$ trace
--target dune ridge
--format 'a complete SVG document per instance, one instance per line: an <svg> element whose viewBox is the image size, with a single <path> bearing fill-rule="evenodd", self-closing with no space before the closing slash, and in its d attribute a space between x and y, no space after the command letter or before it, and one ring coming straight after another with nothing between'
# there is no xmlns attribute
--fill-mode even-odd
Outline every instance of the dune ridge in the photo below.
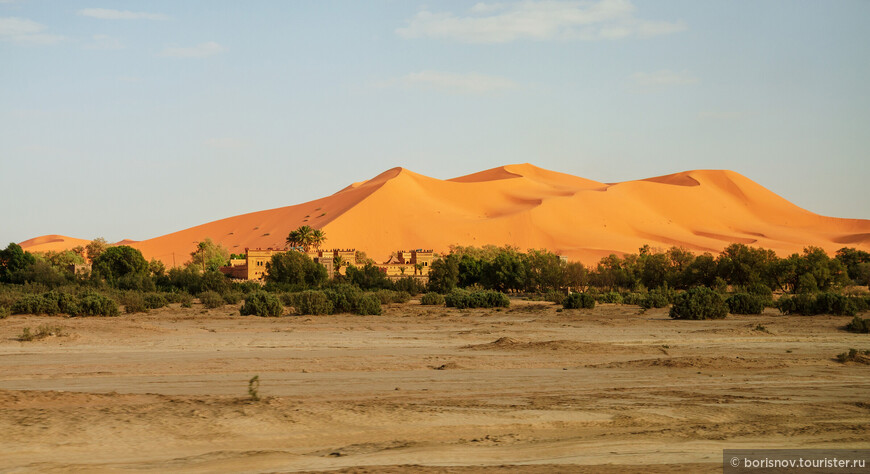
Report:
<svg viewBox="0 0 870 474"><path fill-rule="evenodd" d="M226 218L151 239L125 242L141 250L147 259L156 258L171 266L185 263L198 242L208 237L238 254L246 248L281 248L289 231L305 224L326 231L328 247L361 249L377 260L386 259L393 250L415 248L430 248L445 253L451 245L512 245L521 248L545 248L590 265L606 254L636 252L643 244L666 249L674 244L696 252L717 252L734 242L770 248L782 255L800 251L807 245L816 245L831 253L846 245L870 251L870 220L826 217L804 210L736 172L725 170L694 170L639 180L607 184L526 164L503 166L447 180L434 179L397 166L368 180L354 183L327 197L300 204ZM29 251L59 250L85 244L89 241L51 234L20 243Z"/></svg>

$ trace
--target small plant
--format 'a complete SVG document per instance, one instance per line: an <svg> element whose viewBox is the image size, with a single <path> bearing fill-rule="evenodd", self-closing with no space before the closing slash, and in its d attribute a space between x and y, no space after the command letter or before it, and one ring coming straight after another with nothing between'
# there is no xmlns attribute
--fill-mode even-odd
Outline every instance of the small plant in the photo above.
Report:
<svg viewBox="0 0 870 474"><path fill-rule="evenodd" d="M367 293L361 297L358 302L354 312L359 315L380 315L382 311L380 299L374 293Z"/></svg>
<svg viewBox="0 0 870 474"><path fill-rule="evenodd" d="M333 305L325 292L314 290L308 290L292 294L292 305L296 311L296 314L303 315L323 315L330 314L333 309Z"/></svg>
<svg viewBox="0 0 870 474"><path fill-rule="evenodd" d="M854 316L858 312L858 307L855 302L857 300L842 295L831 293L821 293L817 295L804 293L793 296L782 296L777 300L776 307L784 314L816 315L821 314Z"/></svg>
<svg viewBox="0 0 870 474"><path fill-rule="evenodd" d="M588 293L570 293L563 302L564 309L593 309L595 306L595 297Z"/></svg>
<svg viewBox="0 0 870 474"><path fill-rule="evenodd" d="M78 307L77 312L72 316L119 316L119 310L117 301L107 296L94 292L88 292L79 296Z"/></svg>
<svg viewBox="0 0 870 474"><path fill-rule="evenodd" d="M702 320L709 319L720 319L725 318L728 312L728 308L722 295L715 291L705 287L697 287L691 289L684 293L678 295L674 304L670 310L669 316L674 319Z"/></svg>
<svg viewBox="0 0 870 474"><path fill-rule="evenodd" d="M434 292L429 292L421 297L421 305L442 305L445 301L444 296L438 293Z"/></svg>
<svg viewBox="0 0 870 474"><path fill-rule="evenodd" d="M228 304L238 304L243 298L243 294L239 291L228 291L223 294L224 301Z"/></svg>
<svg viewBox="0 0 870 474"><path fill-rule="evenodd" d="M630 292L632 293L626 293L623 297L623 304L632 305L641 305L645 297L642 293Z"/></svg>
<svg viewBox="0 0 870 474"><path fill-rule="evenodd" d="M755 331L763 332L765 333L769 333L768 329L766 327L759 323L752 329Z"/></svg>
<svg viewBox="0 0 870 474"><path fill-rule="evenodd" d="M129 292L122 296L122 303L125 308L125 312L129 314L143 312L148 312L148 307L142 294L138 292Z"/></svg>
<svg viewBox="0 0 870 474"><path fill-rule="evenodd" d="M215 291L205 291L199 295L200 302L207 308L212 309L218 308L224 306L225 302L223 296L219 293Z"/></svg>
<svg viewBox="0 0 870 474"><path fill-rule="evenodd" d="M281 316L284 308L278 298L274 295L261 290L250 292L246 297L245 302L240 309L240 315L250 315L276 317Z"/></svg>
<svg viewBox="0 0 870 474"><path fill-rule="evenodd" d="M24 327L26 328L23 328L22 332L17 338L18 341L24 342L28 342L34 340L34 336L31 332L30 328L28 327Z"/></svg>
<svg viewBox="0 0 870 474"><path fill-rule="evenodd" d="M259 377L260 376L256 375L250 379L248 385L248 392L251 401L256 402L260 400L259 392L260 382Z"/></svg>
<svg viewBox="0 0 870 474"><path fill-rule="evenodd" d="M597 303L604 303L623 304L623 298L621 294L612 290L611 292L600 294L597 299Z"/></svg>
<svg viewBox="0 0 870 474"><path fill-rule="evenodd" d="M35 332L31 332L31 328L27 327L23 328L22 333L17 338L18 341L27 342L53 336L64 336L63 328L59 326L44 325L40 325Z"/></svg>
<svg viewBox="0 0 870 474"><path fill-rule="evenodd" d="M477 291L472 291L460 289L454 289L445 296L445 303L447 307L454 307L459 309L470 308L489 308L510 307L510 300L505 294L498 291L485 290Z"/></svg>
<svg viewBox="0 0 870 474"><path fill-rule="evenodd" d="M765 298L756 294L744 293L738 293L727 298L726 303L731 314L761 314L765 307Z"/></svg>
<svg viewBox="0 0 870 474"><path fill-rule="evenodd" d="M168 303L167 299L159 293L148 293L144 295L144 300L145 306L149 309L158 309L166 306Z"/></svg>
<svg viewBox="0 0 870 474"><path fill-rule="evenodd" d="M188 293L181 293L178 298L180 304L182 308L191 308L193 303L193 296Z"/></svg>
<svg viewBox="0 0 870 474"><path fill-rule="evenodd" d="M642 299L639 304L643 309L658 308L666 307L671 303L672 297L672 291L666 288L661 288L659 289L650 290Z"/></svg>
<svg viewBox="0 0 870 474"><path fill-rule="evenodd" d="M847 331L859 333L870 333L870 318L865 319L855 316L853 319L845 328Z"/></svg>
<svg viewBox="0 0 870 474"><path fill-rule="evenodd" d="M870 358L866 357L870 355L870 350L866 350L860 351L853 348L850 348L848 352L841 353L836 356L836 360L841 363L852 362L857 362L866 364L870 364Z"/></svg>
<svg viewBox="0 0 870 474"><path fill-rule="evenodd" d="M10 309L4 306L0 306L0 319L6 319L10 314Z"/></svg>

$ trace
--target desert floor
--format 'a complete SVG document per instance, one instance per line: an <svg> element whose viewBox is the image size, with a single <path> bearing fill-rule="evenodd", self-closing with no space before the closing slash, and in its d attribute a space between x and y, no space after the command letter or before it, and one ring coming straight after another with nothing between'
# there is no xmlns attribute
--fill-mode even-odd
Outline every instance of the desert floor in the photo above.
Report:
<svg viewBox="0 0 870 474"><path fill-rule="evenodd" d="M214 310L172 308L114 318L72 318L13 315L0 323L0 471L136 470L187 472L339 470L343 472L720 472L723 448L870 448L870 365L836 363L834 356L851 348L870 349L869 337L841 330L850 318L781 316L773 309L760 316L731 316L721 321L673 321L663 309L643 313L635 306L599 305L596 309L558 312L553 304L515 300L509 310L456 310L412 303L389 306L381 317L344 315L262 318L238 316L238 305ZM15 340L24 328L43 324L62 326L66 335L28 342ZM261 402L248 399L248 380L259 374Z"/></svg>

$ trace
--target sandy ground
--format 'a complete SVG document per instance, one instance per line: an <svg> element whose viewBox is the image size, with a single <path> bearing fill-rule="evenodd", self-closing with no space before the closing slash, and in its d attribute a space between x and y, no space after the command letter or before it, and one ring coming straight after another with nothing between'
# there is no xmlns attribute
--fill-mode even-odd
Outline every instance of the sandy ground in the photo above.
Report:
<svg viewBox="0 0 870 474"><path fill-rule="evenodd" d="M720 472L723 448L870 448L870 365L836 363L833 357L851 347L870 350L870 338L841 330L850 318L782 316L771 310L760 316L732 316L722 321L672 321L662 309L641 314L634 306L600 305L594 310L556 312L554 304L515 301L511 309L461 311L412 303L392 306L382 316L240 317L237 305L214 310L171 308L118 318L78 318L12 316L0 323L0 470L7 472L91 470L109 471L242 472L337 470L344 472ZM42 324L61 325L67 335L28 342L16 341L23 328ZM251 402L247 396L248 379L259 374L261 402Z"/></svg>

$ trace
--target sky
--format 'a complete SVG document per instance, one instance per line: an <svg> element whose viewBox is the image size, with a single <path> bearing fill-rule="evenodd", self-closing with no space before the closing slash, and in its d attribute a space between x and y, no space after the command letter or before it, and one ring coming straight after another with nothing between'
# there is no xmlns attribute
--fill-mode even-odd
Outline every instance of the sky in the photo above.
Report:
<svg viewBox="0 0 870 474"><path fill-rule="evenodd" d="M318 199L397 166L442 180L512 163L526 163L603 182L618 182L695 169L734 169L805 209L833 217L870 218L870 27L870 2L637 0L482 2L392 0L356 1L80 1L0 0L0 243L17 242L49 233L75 237L143 240L226 217Z"/></svg>

